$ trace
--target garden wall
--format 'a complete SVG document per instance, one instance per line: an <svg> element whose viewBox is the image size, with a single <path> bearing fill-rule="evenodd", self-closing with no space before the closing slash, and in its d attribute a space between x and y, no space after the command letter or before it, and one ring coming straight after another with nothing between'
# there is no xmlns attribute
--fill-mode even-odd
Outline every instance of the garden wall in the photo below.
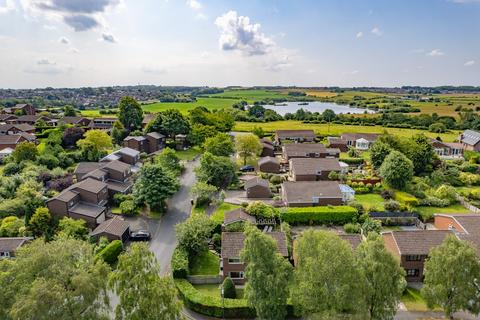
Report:
<svg viewBox="0 0 480 320"><path fill-rule="evenodd" d="M197 276L187 276L187 279L190 283L195 284L219 284L222 282L222 278L220 275L216 276L199 275Z"/></svg>

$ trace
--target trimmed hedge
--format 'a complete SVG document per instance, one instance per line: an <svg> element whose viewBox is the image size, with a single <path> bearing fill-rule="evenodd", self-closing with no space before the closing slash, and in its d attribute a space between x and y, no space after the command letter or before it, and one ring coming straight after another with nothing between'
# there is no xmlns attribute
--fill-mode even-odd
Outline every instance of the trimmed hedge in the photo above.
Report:
<svg viewBox="0 0 480 320"><path fill-rule="evenodd" d="M184 250L178 247L176 247L174 251L172 256L171 265L172 273L174 278L186 278L188 274L189 268L189 266L188 253Z"/></svg>
<svg viewBox="0 0 480 320"><path fill-rule="evenodd" d="M111 242L97 254L100 257L106 262L111 265L115 264L117 262L118 258L118 257L123 250L123 246L122 241L118 240L115 240Z"/></svg>
<svg viewBox="0 0 480 320"><path fill-rule="evenodd" d="M339 161L343 162L349 165L359 165L364 163L364 159L362 158L340 158Z"/></svg>
<svg viewBox="0 0 480 320"><path fill-rule="evenodd" d="M343 225L351 222L357 217L358 213L356 209L350 206L321 206L319 207L301 207L287 208L287 210L281 214L282 216L282 221L292 224L336 224Z"/></svg>

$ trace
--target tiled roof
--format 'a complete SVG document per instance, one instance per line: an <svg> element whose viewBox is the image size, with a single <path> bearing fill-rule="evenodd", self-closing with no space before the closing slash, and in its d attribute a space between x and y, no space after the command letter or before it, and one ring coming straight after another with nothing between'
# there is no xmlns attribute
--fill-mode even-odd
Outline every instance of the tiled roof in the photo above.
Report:
<svg viewBox="0 0 480 320"><path fill-rule="evenodd" d="M324 145L320 143L290 143L292 144L287 144L283 146L284 153L289 157L305 157L307 153L326 153L327 151Z"/></svg>
<svg viewBox="0 0 480 320"><path fill-rule="evenodd" d="M93 193L97 193L99 192L106 187L106 183L96 180L92 178L87 178L69 187L70 191L77 188L92 192Z"/></svg>
<svg viewBox="0 0 480 320"><path fill-rule="evenodd" d="M126 147L124 147L115 152L116 153L124 154L129 156L134 157L138 156L140 153L140 152L134 149Z"/></svg>
<svg viewBox="0 0 480 320"><path fill-rule="evenodd" d="M235 222L242 221L248 221L254 224L256 223L256 218L253 216L247 213L244 208L238 208L236 209L231 211L225 212L224 217L224 224L227 225Z"/></svg>
<svg viewBox="0 0 480 320"><path fill-rule="evenodd" d="M340 171L341 169L338 159L332 158L295 158L290 160L290 167L292 171L296 174L301 175L315 175L319 172L324 171Z"/></svg>
<svg viewBox="0 0 480 320"><path fill-rule="evenodd" d="M344 133L341 135L341 139L351 141L355 141L360 139L364 139L370 142L373 142L378 138L379 134L369 133Z"/></svg>
<svg viewBox="0 0 480 320"><path fill-rule="evenodd" d="M390 232L395 242L400 254L405 255L428 255L431 249L441 244L448 235L453 233L447 230L418 230L414 231L392 231Z"/></svg>
<svg viewBox="0 0 480 320"><path fill-rule="evenodd" d="M5 144L16 144L23 138L22 135L18 134L15 134L11 135L0 135L0 145Z"/></svg>
<svg viewBox="0 0 480 320"><path fill-rule="evenodd" d="M273 145L273 141L268 138L265 137L261 139L261 142L267 144L271 145L272 147Z"/></svg>
<svg viewBox="0 0 480 320"><path fill-rule="evenodd" d="M142 136L127 136L124 140L128 141L131 140L141 141L146 140L146 138Z"/></svg>
<svg viewBox="0 0 480 320"><path fill-rule="evenodd" d="M347 143L347 141L339 137L327 137L327 140L329 144L342 144L346 145Z"/></svg>
<svg viewBox="0 0 480 320"><path fill-rule="evenodd" d="M338 182L334 181L303 181L295 182L291 181L287 181L282 183L282 188L284 191L285 198L284 200L290 204L295 203L313 203L313 199L317 197L322 198L342 198L342 194Z"/></svg>
<svg viewBox="0 0 480 320"><path fill-rule="evenodd" d="M95 218L99 217L105 210L105 207L81 201L69 209L69 212L80 215Z"/></svg>
<svg viewBox="0 0 480 320"><path fill-rule="evenodd" d="M114 216L112 219L106 220L99 225L89 234L93 236L103 233L105 233L121 237L124 233L129 227L129 224L118 216Z"/></svg>
<svg viewBox="0 0 480 320"><path fill-rule="evenodd" d="M74 173L84 174L100 168L106 165L104 164L106 163L90 162L80 162L75 169Z"/></svg>
<svg viewBox="0 0 480 320"><path fill-rule="evenodd" d="M165 137L163 134L156 132L149 132L151 133L147 133L146 135L156 139L166 138Z"/></svg>
<svg viewBox="0 0 480 320"><path fill-rule="evenodd" d="M240 253L244 246L245 236L243 232L222 232L222 245L221 254L222 258L233 258L240 257ZM278 251L282 256L286 257L288 256L287 243L285 233L281 232L270 232L264 234L271 236L276 242Z"/></svg>
<svg viewBox="0 0 480 320"><path fill-rule="evenodd" d="M270 163L279 164L279 163L278 159L274 157L266 156L267 157L263 157L258 160L258 165L262 165L268 163Z"/></svg>
<svg viewBox="0 0 480 320"><path fill-rule="evenodd" d="M33 238L25 237L0 237L0 251L3 252L12 252L19 248L21 246L26 242L32 239Z"/></svg>
<svg viewBox="0 0 480 320"><path fill-rule="evenodd" d="M269 183L267 180L259 178L260 177L256 177L251 179L250 179L245 182L245 189L248 189L255 186L262 186L267 188L269 187Z"/></svg>
<svg viewBox="0 0 480 320"><path fill-rule="evenodd" d="M339 235L340 238L346 241L347 241L352 247L354 251L362 241L362 236L359 234L343 234Z"/></svg>
<svg viewBox="0 0 480 320"><path fill-rule="evenodd" d="M115 161L111 161L106 164L105 164L103 168L107 169L109 168L116 171L123 172L127 171L131 169L131 165L128 164L118 160L113 160Z"/></svg>

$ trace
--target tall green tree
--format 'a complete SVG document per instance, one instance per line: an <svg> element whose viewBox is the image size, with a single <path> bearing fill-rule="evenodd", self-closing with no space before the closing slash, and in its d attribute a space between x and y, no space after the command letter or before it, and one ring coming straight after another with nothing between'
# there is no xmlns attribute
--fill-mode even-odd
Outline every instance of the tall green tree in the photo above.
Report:
<svg viewBox="0 0 480 320"><path fill-rule="evenodd" d="M95 129L87 131L84 135L85 138L77 141L77 145L81 150L83 154L85 159L89 161L98 161L101 156L105 155L107 151L113 148L112 142L110 136L106 132L102 130Z"/></svg>
<svg viewBox="0 0 480 320"><path fill-rule="evenodd" d="M177 154L175 150L172 149L167 147L168 148L163 149L161 153L157 156L155 158L155 163L156 163L166 170L170 171L176 175L180 174L183 169L183 167Z"/></svg>
<svg viewBox="0 0 480 320"><path fill-rule="evenodd" d="M127 133L122 123L118 120L114 122L112 129L111 135L113 143L117 145L122 145L124 137L125 138L127 134Z"/></svg>
<svg viewBox="0 0 480 320"><path fill-rule="evenodd" d="M458 239L453 235L449 235L441 245L431 250L428 258L425 263L425 274L424 285L422 289L422 293L429 307L437 305L441 307L449 319L453 319L453 314L458 311L467 310L477 315L480 313L480 263L479 258L472 244Z"/></svg>
<svg viewBox="0 0 480 320"><path fill-rule="evenodd" d="M211 219L207 216L203 214L193 214L182 223L176 225L176 234L179 246L188 252L191 257L195 256L208 250L208 240L215 226Z"/></svg>
<svg viewBox="0 0 480 320"><path fill-rule="evenodd" d="M23 161L30 160L35 161L38 155L38 152L35 144L31 142L23 141L18 144L12 154L12 156L15 162L19 163Z"/></svg>
<svg viewBox="0 0 480 320"><path fill-rule="evenodd" d="M392 150L390 146L384 142L377 140L378 141L374 142L370 148L370 159L374 167L378 169L382 164L385 159Z"/></svg>
<svg viewBox="0 0 480 320"><path fill-rule="evenodd" d="M35 212L30 219L28 225L27 229L31 232L33 236L38 237L44 236L48 239L51 235L53 230L53 221L48 208L40 207L35 210Z"/></svg>
<svg viewBox="0 0 480 320"><path fill-rule="evenodd" d="M217 156L223 156L227 157L234 153L235 147L231 137L225 133L219 133L212 138L207 138L204 144L204 149L205 151Z"/></svg>
<svg viewBox="0 0 480 320"><path fill-rule="evenodd" d="M60 219L58 224L57 237L66 238L72 238L82 240L86 240L88 235L88 229L85 220L81 219L76 220L69 217L65 217Z"/></svg>
<svg viewBox="0 0 480 320"><path fill-rule="evenodd" d="M70 105L66 105L64 108L64 116L72 116L72 117L76 116L76 112L74 108Z"/></svg>
<svg viewBox="0 0 480 320"><path fill-rule="evenodd" d="M77 319L81 320L104 319L108 304L108 297L106 287L109 268L101 259L95 259L92 245L86 242L69 238L61 238L47 243L40 239L36 240L18 250L15 259L10 261L0 260L0 302L0 319L33 319L44 320L57 319L62 320Z"/></svg>
<svg viewBox="0 0 480 320"><path fill-rule="evenodd" d="M238 154L243 160L243 164L246 165L248 158L259 155L262 149L262 146L258 137L252 134L242 134L235 137L236 144L236 149Z"/></svg>
<svg viewBox="0 0 480 320"><path fill-rule="evenodd" d="M133 131L141 128L143 119L143 111L140 105L134 98L127 96L121 98L118 106L119 110L118 115L118 119L123 125L123 126L127 132Z"/></svg>
<svg viewBox="0 0 480 320"><path fill-rule="evenodd" d="M161 166L156 164L150 164L142 167L134 186L134 198L137 205L147 204L150 208L152 210L164 212L166 208L166 199L167 199L178 191L179 187L179 183L172 173Z"/></svg>
<svg viewBox="0 0 480 320"><path fill-rule="evenodd" d="M196 145L202 145L208 137L209 138L215 136L218 132L214 125L193 124L192 127L191 132L188 139L191 144Z"/></svg>
<svg viewBox="0 0 480 320"><path fill-rule="evenodd" d="M407 141L407 146L405 149L405 153L412 162L414 166L414 174L419 175L423 173L429 173L433 171L433 163L436 158L436 154L432 145L429 138L422 134L420 134L412 137L408 143Z"/></svg>
<svg viewBox="0 0 480 320"><path fill-rule="evenodd" d="M245 291L245 296L249 304L255 308L258 318L263 319L283 319L287 316L287 311L286 307L289 294L289 285L292 275L292 266L287 260L278 253L277 244L274 239L263 233L255 226L248 226L245 231L245 237L244 248L241 254L241 258L247 265L245 271L245 275L248 280Z"/></svg>
<svg viewBox="0 0 480 320"><path fill-rule="evenodd" d="M352 248L346 241L342 241L337 235L324 231L308 230L301 235L295 243L296 260L297 264L294 273L294 280L291 293L293 303L303 316L309 316L317 314L355 313L363 310L364 301L361 295L360 271L355 267L355 260Z"/></svg>
<svg viewBox="0 0 480 320"><path fill-rule="evenodd" d="M219 188L225 188L231 184L236 178L236 171L235 166L231 160L227 157L214 156L210 153L206 152L202 156L200 160L200 166L195 169L198 180L215 186Z"/></svg>
<svg viewBox="0 0 480 320"><path fill-rule="evenodd" d="M382 164L379 171L381 176L388 185L394 188L399 189L404 189L407 184L411 181L413 174L413 164L411 160L407 158L404 154L398 151L394 150L385 158Z"/></svg>
<svg viewBox="0 0 480 320"><path fill-rule="evenodd" d="M401 297L406 284L405 278L405 271L400 266L393 256L386 250L383 240L378 234L370 233L366 241L361 243L356 250L357 267L361 274L361 280L364 284L362 294L365 300L365 307L366 319L376 320L393 319L395 315Z"/></svg>
<svg viewBox="0 0 480 320"><path fill-rule="evenodd" d="M155 257L146 244L135 243L131 245L127 252L120 255L118 259L118 265L115 271L110 274L109 285L119 297L120 301L115 310L115 319L120 320L154 320L158 319L175 320L180 318L181 304L177 297L175 285L170 277L166 276L160 277L160 267Z"/></svg>

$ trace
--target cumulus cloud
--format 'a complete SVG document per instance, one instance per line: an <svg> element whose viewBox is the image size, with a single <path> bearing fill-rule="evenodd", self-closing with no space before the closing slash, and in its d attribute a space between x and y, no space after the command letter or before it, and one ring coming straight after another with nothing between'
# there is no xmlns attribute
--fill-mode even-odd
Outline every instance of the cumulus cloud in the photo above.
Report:
<svg viewBox="0 0 480 320"><path fill-rule="evenodd" d="M426 53L427 56L437 57L439 56L443 56L446 54L439 49L435 49L431 50L432 51Z"/></svg>
<svg viewBox="0 0 480 320"><path fill-rule="evenodd" d="M6 0L4 4L2 5L0 5L0 14L5 14L11 11L14 11L16 8L15 4L13 0Z"/></svg>
<svg viewBox="0 0 480 320"><path fill-rule="evenodd" d="M360 38L363 37L363 32L361 31L356 34L356 38Z"/></svg>
<svg viewBox="0 0 480 320"><path fill-rule="evenodd" d="M188 6L192 9L196 10L200 10L202 8L202 4L197 0L188 0L186 1Z"/></svg>
<svg viewBox="0 0 480 320"><path fill-rule="evenodd" d="M36 74L40 74L53 75L70 72L74 69L68 65L58 64L57 62L46 59L38 59L36 63L27 67L23 70L25 73Z"/></svg>
<svg viewBox="0 0 480 320"><path fill-rule="evenodd" d="M247 55L263 55L268 53L275 45L274 41L270 38L266 36L260 31L261 25L257 23L253 24L250 21L249 17L239 16L236 11L229 11L216 19L215 23L221 31L219 42L221 49L227 51L233 50L241 52Z"/></svg>
<svg viewBox="0 0 480 320"><path fill-rule="evenodd" d="M69 44L70 42L68 38L64 37L60 37L58 41L62 44Z"/></svg>
<svg viewBox="0 0 480 320"><path fill-rule="evenodd" d="M116 43L117 42L115 38L112 34L103 33L102 36L102 40L106 42L112 43Z"/></svg>
<svg viewBox="0 0 480 320"><path fill-rule="evenodd" d="M383 33L378 27L374 27L371 31L372 34L376 36L382 36L383 34Z"/></svg>
<svg viewBox="0 0 480 320"><path fill-rule="evenodd" d="M34 17L40 17L45 18L48 20L59 20L64 22L76 31L84 31L92 29L102 25L103 15L108 9L117 6L120 2L120 0L21 0L22 6L25 12Z"/></svg>
<svg viewBox="0 0 480 320"><path fill-rule="evenodd" d="M465 61L464 66L472 66L476 63L475 62L474 60L470 60L466 62Z"/></svg>

